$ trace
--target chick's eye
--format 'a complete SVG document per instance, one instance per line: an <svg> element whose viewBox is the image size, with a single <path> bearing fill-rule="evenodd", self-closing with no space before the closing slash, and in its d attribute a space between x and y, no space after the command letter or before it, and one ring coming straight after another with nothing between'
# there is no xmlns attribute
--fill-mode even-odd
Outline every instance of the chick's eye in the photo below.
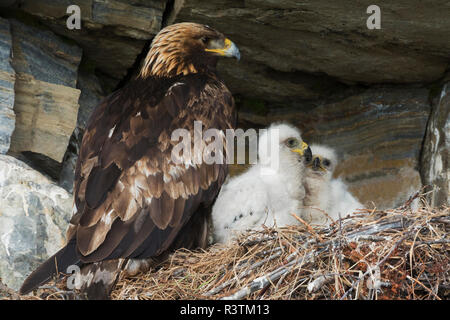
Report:
<svg viewBox="0 0 450 320"><path fill-rule="evenodd" d="M330 166L331 163L330 162L328 159L324 159L322 163L323 163L323 165L327 167Z"/></svg>
<svg viewBox="0 0 450 320"><path fill-rule="evenodd" d="M289 138L286 142L286 144L289 148L296 147L294 146L298 145L298 141L297 140L293 138Z"/></svg>

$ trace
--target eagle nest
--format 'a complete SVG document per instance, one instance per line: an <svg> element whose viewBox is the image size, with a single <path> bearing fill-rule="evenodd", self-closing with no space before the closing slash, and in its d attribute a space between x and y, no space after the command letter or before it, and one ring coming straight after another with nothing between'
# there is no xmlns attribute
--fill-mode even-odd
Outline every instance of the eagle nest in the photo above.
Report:
<svg viewBox="0 0 450 320"><path fill-rule="evenodd" d="M314 228L303 221L297 226L248 232L228 245L213 245L206 250L190 251L181 249L172 254L166 262L154 268L152 272L129 278L121 277L112 293L112 299L408 299L448 299L450 295L450 211L450 207L430 208L422 196L416 195L399 208L390 210L360 210L351 218L342 219L328 227ZM24 299L73 299L78 297L77 292L65 291L63 280L39 289L34 296L19 296L9 293L9 297ZM412 209L411 203L419 197L422 205L417 209Z"/></svg>

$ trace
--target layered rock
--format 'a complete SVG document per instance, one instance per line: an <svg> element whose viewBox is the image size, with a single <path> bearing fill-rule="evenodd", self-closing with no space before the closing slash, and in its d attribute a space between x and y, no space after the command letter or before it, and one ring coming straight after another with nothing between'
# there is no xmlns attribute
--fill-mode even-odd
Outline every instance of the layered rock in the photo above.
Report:
<svg viewBox="0 0 450 320"><path fill-rule="evenodd" d="M433 187L436 190L430 194L430 202L433 206L450 205L450 77L447 78L433 102L432 111L428 124L426 137L423 148L422 157L422 172L424 183Z"/></svg>
<svg viewBox="0 0 450 320"><path fill-rule="evenodd" d="M15 72L11 65L12 47L12 42L10 28L10 24L8 20L0 18L0 154L5 154L9 149L11 140L11 136L14 130L15 124L15 115L13 110L15 93L14 94Z"/></svg>
<svg viewBox="0 0 450 320"><path fill-rule="evenodd" d="M419 159L430 109L427 90L423 88L409 87L381 87L366 89L333 103L320 103L305 107L303 112L293 108L271 110L264 116L256 116L252 114L240 113L241 119L265 125L275 121L287 120L302 129L304 139L309 143L321 143L335 148L341 158L335 174L341 177L349 184L350 191L363 203L372 207L372 203L379 208L391 208L401 204L412 194L420 189L422 185L419 170Z"/></svg>
<svg viewBox="0 0 450 320"><path fill-rule="evenodd" d="M177 0L175 7L179 10L172 20L179 21L194 21L208 24L218 29L231 38L241 50L242 62L237 68L231 61L223 61L220 70L234 93L240 93L247 96L287 102L289 97L309 99L326 94L321 86L315 85L322 74L345 83L402 83L431 82L442 77L448 65L450 49L450 20L447 0L429 2L404 0L379 4L381 9L381 30L369 30L365 24L369 16L366 11L371 2L332 1L324 0L305 2L290 0L261 0L239 1L217 0L212 1L190 0ZM271 76L284 72L283 80L300 88L281 96ZM287 91L290 85L283 85Z"/></svg>
<svg viewBox="0 0 450 320"><path fill-rule="evenodd" d="M126 36L132 38L145 40L150 38L161 29L162 13L166 5L166 1L162 0L134 0L130 1L124 0L83 0L76 3L65 0L22 0L21 9L27 12L45 19L53 20L62 19L69 16L66 11L70 5L75 4L79 6L81 11L81 16L84 26L90 29L100 29L106 27L112 27L111 32L119 36Z"/></svg>
<svg viewBox="0 0 450 320"><path fill-rule="evenodd" d="M18 160L7 155L0 155L0 278L9 287L17 290L25 278L29 274L43 261L62 247L65 242L65 233L71 213L72 199L71 195L61 188L55 185L47 178Z"/></svg>
<svg viewBox="0 0 450 320"><path fill-rule="evenodd" d="M65 152L71 135L76 125L80 90L76 89L77 71L81 58L81 49L75 45L66 43L49 31L46 32L11 19L11 28L13 44L13 53L14 57L12 64L16 72L14 111L16 115L16 127L11 139L10 151L16 153L27 151L42 154L58 162L62 161Z"/></svg>
<svg viewBox="0 0 450 320"><path fill-rule="evenodd" d="M98 71L105 75L109 81L106 85L112 90L126 74L128 69L132 66L148 40L152 38L161 28L163 15L167 0L135 0L131 1L123 0L84 0L75 2L64 0L23 0L20 7L23 11L37 17L56 33L76 41L83 49L85 57L92 61ZM70 14L66 13L68 6L76 3L81 9L81 30L69 30L66 25L66 21Z"/></svg>

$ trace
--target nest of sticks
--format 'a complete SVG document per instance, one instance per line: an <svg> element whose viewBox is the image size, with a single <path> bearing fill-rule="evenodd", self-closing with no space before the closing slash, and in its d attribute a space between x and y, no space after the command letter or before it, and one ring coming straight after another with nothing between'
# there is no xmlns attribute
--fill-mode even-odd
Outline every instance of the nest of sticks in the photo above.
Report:
<svg viewBox="0 0 450 320"><path fill-rule="evenodd" d="M296 226L248 232L227 245L216 244L205 250L190 251L181 249L172 254L167 261L147 273L128 278L121 277L111 295L112 299L329 299L425 299L440 300L450 298L450 211L450 207L430 208L422 196L416 195L401 207L390 210L360 210L351 217L334 222L328 227L314 227L299 219L301 223ZM60 280L58 284L50 285L39 290L35 296L18 297L24 299L76 299L76 293L66 291ZM415 198L422 201L419 208L412 208L411 204Z"/></svg>

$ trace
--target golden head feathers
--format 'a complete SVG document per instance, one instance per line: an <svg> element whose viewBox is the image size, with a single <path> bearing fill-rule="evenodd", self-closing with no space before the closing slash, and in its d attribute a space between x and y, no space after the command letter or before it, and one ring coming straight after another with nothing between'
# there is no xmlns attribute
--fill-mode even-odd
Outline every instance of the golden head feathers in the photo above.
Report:
<svg viewBox="0 0 450 320"><path fill-rule="evenodd" d="M141 78L145 78L149 76L162 77L173 77L179 75L185 75L194 73L215 71L218 56L241 58L240 54L235 44L228 39L224 37L224 35L208 26L200 24L187 22L171 25L163 29L155 36L140 73Z"/></svg>

